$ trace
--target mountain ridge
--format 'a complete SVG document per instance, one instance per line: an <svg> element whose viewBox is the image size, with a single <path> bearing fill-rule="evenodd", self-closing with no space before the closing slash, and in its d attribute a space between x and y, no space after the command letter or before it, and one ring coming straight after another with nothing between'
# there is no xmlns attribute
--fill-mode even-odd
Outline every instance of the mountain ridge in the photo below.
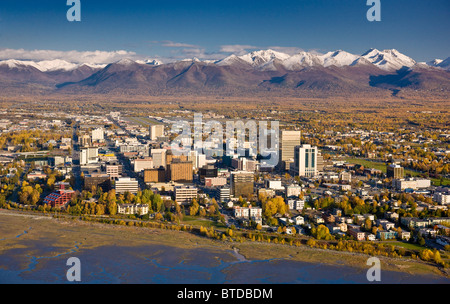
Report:
<svg viewBox="0 0 450 304"><path fill-rule="evenodd" d="M9 87L14 87L14 92L19 87L34 89L37 84L40 90L63 93L112 94L118 93L135 94L152 94L167 91L193 91L198 93L211 92L244 94L257 91L297 92L308 91L331 95L336 93L343 94L357 94L361 92L375 93L386 91L413 90L450 92L450 58L443 60L434 60L427 63L420 63L394 49L380 51L376 49L370 49L361 55L355 55L342 50L333 51L323 54L312 52L302 52L292 55L269 49L251 52L240 56L233 54L219 60L211 60L187 59L166 63L156 60L132 60L127 58L108 64L97 65L93 64L73 63L58 59L37 62L11 59L0 61L0 86L5 93Z"/></svg>

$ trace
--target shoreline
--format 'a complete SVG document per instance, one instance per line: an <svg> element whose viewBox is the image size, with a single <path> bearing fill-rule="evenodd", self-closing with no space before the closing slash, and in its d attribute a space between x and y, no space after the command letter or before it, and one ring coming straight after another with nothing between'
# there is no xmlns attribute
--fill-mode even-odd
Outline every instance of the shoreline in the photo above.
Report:
<svg viewBox="0 0 450 304"><path fill-rule="evenodd" d="M217 252L226 252L230 259L236 259L242 261L277 259L335 266L346 266L368 271L370 266L366 266L367 259L372 256L361 253L314 248L304 245L298 247L279 244L245 241L243 243L215 240L185 232L163 229L122 226L77 220L56 219L47 216L16 214L1 211L0 216L0 222L6 222L10 225L0 225L1 236L9 234L5 231L9 228L15 232L8 231L10 236L0 239L11 247L6 249L1 243L0 252L18 246L21 239L33 240L42 233L55 241L54 247L73 247L73 242L80 242L84 244L79 249L89 250L105 245L131 246L150 245L160 245L189 250L194 249L202 249ZM443 270L434 265L422 261L387 257L378 257L381 262L381 269L387 271L393 271L411 275L433 275L445 278L450 278L448 271ZM32 228L29 232L24 234L31 226ZM47 218L51 221L42 221Z"/></svg>

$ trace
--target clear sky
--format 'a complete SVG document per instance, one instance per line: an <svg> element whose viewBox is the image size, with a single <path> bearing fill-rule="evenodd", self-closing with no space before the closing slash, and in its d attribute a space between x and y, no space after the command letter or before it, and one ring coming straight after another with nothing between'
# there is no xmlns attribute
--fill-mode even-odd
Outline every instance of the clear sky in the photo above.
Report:
<svg viewBox="0 0 450 304"><path fill-rule="evenodd" d="M19 50L90 51L112 51L123 50L139 56L176 59L197 57L201 59L217 59L233 53L240 54L247 51L270 48L291 53L300 50L326 52L340 49L360 55L370 48L385 49L394 48L418 61L426 61L437 58L445 59L450 56L450 0L381 0L381 22L370 22L365 18L368 7L365 0L256 0L238 0L210 1L194 0L175 1L129 0L125 1L81 0L81 22L68 22L66 18L68 7L65 0L0 0L0 49Z"/></svg>

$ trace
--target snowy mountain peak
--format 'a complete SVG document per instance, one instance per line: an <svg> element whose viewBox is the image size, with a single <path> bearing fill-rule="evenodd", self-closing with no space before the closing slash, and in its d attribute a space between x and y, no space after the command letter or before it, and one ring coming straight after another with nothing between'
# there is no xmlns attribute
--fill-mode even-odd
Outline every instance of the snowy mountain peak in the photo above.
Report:
<svg viewBox="0 0 450 304"><path fill-rule="evenodd" d="M395 49L387 50L380 51L376 49L371 49L361 56L378 67L384 70L396 70L400 69L404 67L408 67L408 68L412 67L417 63L413 59L401 53Z"/></svg>
<svg viewBox="0 0 450 304"><path fill-rule="evenodd" d="M437 67L435 66L437 66L443 62L443 60L441 59L435 59L433 60L432 60L428 62L425 63L429 66Z"/></svg>
<svg viewBox="0 0 450 304"><path fill-rule="evenodd" d="M160 61L155 59L147 59L145 60L137 60L136 63L149 65L156 66L161 65L164 63Z"/></svg>
<svg viewBox="0 0 450 304"><path fill-rule="evenodd" d="M265 50L255 51L248 54L242 55L244 56L239 56L239 58L250 64L254 66L259 66L267 63L276 59L283 61L284 60L288 59L290 56L287 54L268 49L269 50Z"/></svg>
<svg viewBox="0 0 450 304"><path fill-rule="evenodd" d="M135 64L138 63L128 58L124 58L126 59L122 59L116 62L115 63L115 64L122 65L126 66Z"/></svg>

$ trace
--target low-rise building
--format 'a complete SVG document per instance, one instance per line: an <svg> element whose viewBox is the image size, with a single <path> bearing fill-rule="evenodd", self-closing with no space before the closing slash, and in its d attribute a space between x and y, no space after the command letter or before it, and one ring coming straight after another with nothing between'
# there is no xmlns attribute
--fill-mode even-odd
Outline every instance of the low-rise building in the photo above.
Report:
<svg viewBox="0 0 450 304"><path fill-rule="evenodd" d="M290 210L303 210L305 203L305 201L303 200L295 200L289 199L287 202Z"/></svg>
<svg viewBox="0 0 450 304"><path fill-rule="evenodd" d="M347 233L356 239L356 240L361 241L365 240L366 236L365 237L365 233L360 230L360 226L354 225L347 225Z"/></svg>
<svg viewBox="0 0 450 304"><path fill-rule="evenodd" d="M192 202L192 200L197 198L198 196L198 188L191 186L176 186L174 189L175 197L175 201L179 204L188 204Z"/></svg>
<svg viewBox="0 0 450 304"><path fill-rule="evenodd" d="M396 238L398 234L397 231L391 230L388 231L384 230L378 230L377 233L377 238L381 240L385 240L394 239Z"/></svg>
<svg viewBox="0 0 450 304"><path fill-rule="evenodd" d="M129 192L135 194L137 193L139 189L139 185L137 180L133 178L125 177L121 177L123 178L117 178L115 181L115 189L116 193L122 193Z"/></svg>
<svg viewBox="0 0 450 304"><path fill-rule="evenodd" d="M149 205L147 204L141 204L137 205L133 204L118 204L118 213L121 214L137 214L141 215L148 214L149 210Z"/></svg>
<svg viewBox="0 0 450 304"><path fill-rule="evenodd" d="M50 194L44 198L43 202L48 205L52 207L65 207L65 206L71 199L75 193L76 192L72 190L60 189Z"/></svg>

